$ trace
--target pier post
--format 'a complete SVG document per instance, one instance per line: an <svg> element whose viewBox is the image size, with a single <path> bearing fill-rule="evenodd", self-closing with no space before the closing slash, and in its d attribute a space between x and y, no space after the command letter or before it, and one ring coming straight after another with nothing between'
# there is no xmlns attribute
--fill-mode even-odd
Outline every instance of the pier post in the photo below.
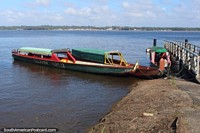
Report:
<svg viewBox="0 0 200 133"><path fill-rule="evenodd" d="M185 48L188 48L188 39L185 39Z"/></svg>
<svg viewBox="0 0 200 133"><path fill-rule="evenodd" d="M188 64L187 62L188 62L189 57L189 53L186 51L185 50L186 54L185 63ZM189 49L188 45L188 41L189 40L185 39L185 48L188 49Z"/></svg>
<svg viewBox="0 0 200 133"><path fill-rule="evenodd" d="M156 46L157 44L157 39L153 39L153 46Z"/></svg>

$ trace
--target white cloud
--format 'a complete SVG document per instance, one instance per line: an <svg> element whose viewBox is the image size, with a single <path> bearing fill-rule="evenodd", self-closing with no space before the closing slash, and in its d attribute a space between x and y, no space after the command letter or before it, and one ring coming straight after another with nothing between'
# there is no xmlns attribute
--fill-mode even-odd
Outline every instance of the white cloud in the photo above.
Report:
<svg viewBox="0 0 200 133"><path fill-rule="evenodd" d="M111 10L111 8L106 5L102 4L98 5L94 5L84 6L80 8L80 7L70 4L66 4L67 8L64 11L66 21L66 25L88 25L101 26L116 25L118 24L118 20L117 16L115 12ZM106 1L102 2L105 3ZM73 6L68 6L71 5Z"/></svg>
<svg viewBox="0 0 200 133"><path fill-rule="evenodd" d="M156 1L150 0L146 1L138 0L130 1L132 0L126 0L126 2L121 2L121 6L123 10L123 12L117 16L122 18L123 17L127 19L123 20L119 20L121 21L120 23L122 24L126 24L132 26L162 26L171 27L178 26L176 27L189 26L196 27L200 26L200 11L199 9L200 5L200 1L198 0L190 0L192 1L187 0L183 0L179 2L169 1L161 1L157 3L154 2ZM163 4L167 2L172 4Z"/></svg>
<svg viewBox="0 0 200 133"><path fill-rule="evenodd" d="M16 10L5 10L7 11L2 11L0 12L0 16L1 22L0 20L0 25L47 25L45 24L53 25L62 24L64 20L65 22L63 15L59 13L49 12L30 11L26 12L20 12Z"/></svg>
<svg viewBox="0 0 200 133"><path fill-rule="evenodd" d="M1 12L0 11L0 15L1 17L0 18L2 18L1 20L5 21L6 20L8 22L14 22L19 21L17 20L24 17L24 13L14 10L6 10Z"/></svg>
<svg viewBox="0 0 200 133"><path fill-rule="evenodd" d="M113 16L111 12L107 6L98 6L94 7L90 6L92 7L76 8L74 8L70 7L65 10L64 11L65 14L73 16L79 17L90 20L90 19L94 20L98 20L103 19L106 17L106 18L112 16Z"/></svg>
<svg viewBox="0 0 200 133"><path fill-rule="evenodd" d="M172 12L172 14L170 14L169 18L174 20L173 21L174 25L181 26L195 27L199 27L200 25L199 26L200 18L200 11L199 9L200 5L200 1L196 0L190 0L192 1L184 0L182 2L177 4L177 5L173 7Z"/></svg>
<svg viewBox="0 0 200 133"><path fill-rule="evenodd" d="M158 6L157 6L151 1L146 1L136 0L138 1L124 2L122 4L123 9L124 7L124 11L126 16L135 17L141 17L150 18L154 17L152 18L158 17L161 13L162 15L163 9Z"/></svg>
<svg viewBox="0 0 200 133"><path fill-rule="evenodd" d="M76 9L72 8L66 8L68 9L64 10L64 13L72 15L76 15L77 13Z"/></svg>
<svg viewBox="0 0 200 133"><path fill-rule="evenodd" d="M79 11L79 15L84 16L93 16L91 15L95 14L95 10L90 8L91 7L87 7L85 8L84 8Z"/></svg>
<svg viewBox="0 0 200 133"><path fill-rule="evenodd" d="M27 18L23 18L25 19L30 23L38 25L52 25L50 24L55 25L60 24L60 21L61 23L64 19L65 18L61 15L63 14L58 13L46 12L41 13L41 12L36 11L34 12L27 12L26 16L28 16ZM36 16L38 17L33 17Z"/></svg>
<svg viewBox="0 0 200 133"><path fill-rule="evenodd" d="M200 0L183 0L178 3L174 3L173 0L158 2L156 4L154 0L143 1L141 0L125 0L127 1L120 0L116 0L113 5L113 1L106 0L100 1L102 0L92 1L88 0L86 4L80 5L76 2L72 3L68 3L61 1L58 5L53 4L51 0L36 0L33 2L29 2L28 5L34 8L24 8L22 11L15 9L0 10L0 25L41 25L45 24L60 25L83 25L106 26L110 25L129 26L179 26L177 27L186 26L200 26L200 9L199 11L200 4ZM163 4L167 2L173 4ZM45 7L48 6L48 9Z"/></svg>
<svg viewBox="0 0 200 133"><path fill-rule="evenodd" d="M130 3L126 2L122 2L122 7L126 8L130 8Z"/></svg>
<svg viewBox="0 0 200 133"><path fill-rule="evenodd" d="M37 0L35 1L36 5L47 6L51 5L50 4L50 0Z"/></svg>
<svg viewBox="0 0 200 133"><path fill-rule="evenodd" d="M55 14L53 13L52 15L52 12L50 17L48 13L47 15L49 19L49 20L54 21L60 21L64 19L62 15L60 14Z"/></svg>
<svg viewBox="0 0 200 133"><path fill-rule="evenodd" d="M28 2L25 4L29 7L33 7L34 9L34 7L43 6L50 6L51 0L36 0L33 2Z"/></svg>

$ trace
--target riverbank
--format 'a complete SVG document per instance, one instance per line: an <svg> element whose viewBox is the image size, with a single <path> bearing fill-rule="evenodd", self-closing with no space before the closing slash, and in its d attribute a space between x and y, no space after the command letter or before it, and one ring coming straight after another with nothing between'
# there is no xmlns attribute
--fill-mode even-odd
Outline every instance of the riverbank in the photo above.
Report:
<svg viewBox="0 0 200 133"><path fill-rule="evenodd" d="M195 32L199 32L200 30L200 28L196 27L138 27L120 26L107 26L103 27L89 26L58 26L46 25L43 25L39 26L0 26L0 30L50 30L69 31L103 31L163 31L167 32L172 31L186 31L186 32L190 31Z"/></svg>
<svg viewBox="0 0 200 133"><path fill-rule="evenodd" d="M199 122L200 124L200 85L194 83L183 81L173 80L157 79L155 80L151 80L143 81L139 82L137 86L132 89L129 94L116 104L112 107L111 111L106 116L102 118L98 124L89 129L88 133L104 132L108 133L121 132L174 132L179 132L183 133L186 132L190 132L194 133L200 131Z"/></svg>

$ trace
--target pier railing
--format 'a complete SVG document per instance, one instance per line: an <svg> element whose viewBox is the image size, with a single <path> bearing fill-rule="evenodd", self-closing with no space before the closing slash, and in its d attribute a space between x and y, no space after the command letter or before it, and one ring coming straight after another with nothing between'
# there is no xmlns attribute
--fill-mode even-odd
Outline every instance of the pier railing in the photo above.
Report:
<svg viewBox="0 0 200 133"><path fill-rule="evenodd" d="M181 62L185 65L183 66L187 66L187 69L193 72L197 80L199 80L200 78L200 47L192 44L188 43L187 39L185 42L176 41L170 42L171 41L166 41L164 42L164 46L170 53L171 54L178 60L183 61Z"/></svg>

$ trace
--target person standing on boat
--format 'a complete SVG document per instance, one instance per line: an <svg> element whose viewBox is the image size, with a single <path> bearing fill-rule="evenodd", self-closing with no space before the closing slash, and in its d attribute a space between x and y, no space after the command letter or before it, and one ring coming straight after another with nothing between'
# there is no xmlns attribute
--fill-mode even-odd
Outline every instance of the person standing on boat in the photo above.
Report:
<svg viewBox="0 0 200 133"><path fill-rule="evenodd" d="M170 58L168 53L163 53L159 62L159 68L160 70L165 72L166 73L170 72L169 71L170 65L171 67L171 62L169 58Z"/></svg>

